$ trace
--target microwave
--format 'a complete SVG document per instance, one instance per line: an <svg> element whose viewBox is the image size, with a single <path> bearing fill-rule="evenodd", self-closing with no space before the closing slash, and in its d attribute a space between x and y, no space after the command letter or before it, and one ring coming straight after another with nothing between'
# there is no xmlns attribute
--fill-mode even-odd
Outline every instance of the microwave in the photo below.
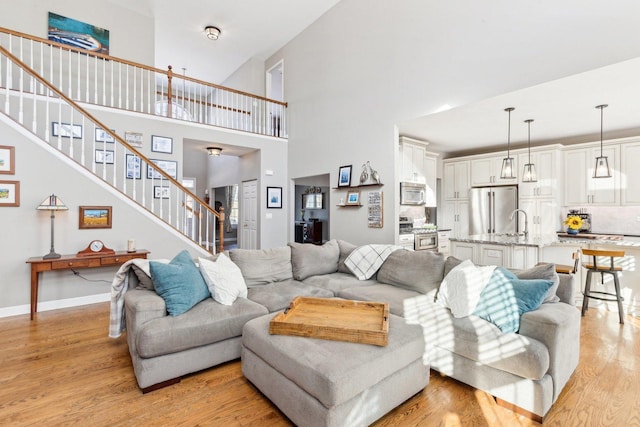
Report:
<svg viewBox="0 0 640 427"><path fill-rule="evenodd" d="M400 182L400 205L425 205L426 184L417 183L409 182Z"/></svg>

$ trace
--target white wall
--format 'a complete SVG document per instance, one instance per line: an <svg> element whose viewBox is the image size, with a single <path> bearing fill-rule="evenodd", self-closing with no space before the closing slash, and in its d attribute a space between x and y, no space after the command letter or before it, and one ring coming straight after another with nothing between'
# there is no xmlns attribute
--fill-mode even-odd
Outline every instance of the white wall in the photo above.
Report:
<svg viewBox="0 0 640 427"><path fill-rule="evenodd" d="M20 0L19 5L13 0L0 0L0 26L46 39L48 30L48 11L109 30L110 34L110 55L150 66L154 66L154 21L152 16L147 16L122 7L107 0L88 2L81 0L57 0L53 2L49 0Z"/></svg>
<svg viewBox="0 0 640 427"><path fill-rule="evenodd" d="M638 3L628 0L612 5L597 0L556 2L545 0L534 3L495 0L489 3L466 0L451 2L415 0L392 2L361 0L343 0L266 61L265 69L283 58L286 66L285 81L286 100L289 104L289 178L330 173L332 183L337 181L338 167L352 163L357 178L362 164L369 159L384 183L384 229L367 229L366 207L348 209L331 206L331 238L341 238L357 243L394 241L398 214L397 181L394 167L397 151L394 123L433 112L446 104L455 107L496 95L635 57L640 55L640 32L635 31ZM602 19L617 20L619 31L604 34L596 30ZM581 22L582 31L566 31L565 24L568 19Z"/></svg>
<svg viewBox="0 0 640 427"><path fill-rule="evenodd" d="M253 94L263 96L265 95L265 83L266 79L264 61L257 58L251 58L239 68L220 85L228 87Z"/></svg>

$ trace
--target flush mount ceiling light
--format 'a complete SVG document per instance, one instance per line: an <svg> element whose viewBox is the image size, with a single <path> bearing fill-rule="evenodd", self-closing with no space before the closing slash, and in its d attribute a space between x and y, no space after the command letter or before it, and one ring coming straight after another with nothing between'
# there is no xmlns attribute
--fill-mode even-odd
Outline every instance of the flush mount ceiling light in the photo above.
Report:
<svg viewBox="0 0 640 427"><path fill-rule="evenodd" d="M531 123L535 120L531 119L524 120L528 125L528 163L524 167L523 177L522 182L537 182L537 175L535 165L531 162L530 143L530 139L531 131L530 133Z"/></svg>
<svg viewBox="0 0 640 427"><path fill-rule="evenodd" d="M603 155L603 109L609 106L607 104L603 104L595 107L595 108L600 109L601 117L600 148L600 156L596 158L596 166L595 166L593 178L610 178L611 174L610 169L608 163L608 158Z"/></svg>
<svg viewBox="0 0 640 427"><path fill-rule="evenodd" d="M504 111L508 112L509 117L508 122L508 148L507 157L503 159L502 167L501 172L500 179L512 179L516 178L514 175L514 159L510 157L510 122L511 112L516 108L512 107L507 107Z"/></svg>
<svg viewBox="0 0 640 427"><path fill-rule="evenodd" d="M211 40L217 40L221 34L221 30L218 28L214 26L206 26L205 29L205 33L207 37Z"/></svg>
<svg viewBox="0 0 640 427"><path fill-rule="evenodd" d="M222 151L222 149L217 147L207 147L206 149L210 157L211 156L220 156Z"/></svg>

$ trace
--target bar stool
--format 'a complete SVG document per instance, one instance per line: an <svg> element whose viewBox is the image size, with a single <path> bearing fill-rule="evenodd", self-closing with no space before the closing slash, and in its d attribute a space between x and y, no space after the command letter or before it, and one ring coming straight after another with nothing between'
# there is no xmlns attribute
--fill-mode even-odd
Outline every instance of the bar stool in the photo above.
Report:
<svg viewBox="0 0 640 427"><path fill-rule="evenodd" d="M572 258L574 261L573 265L555 264L555 271L558 273L571 274L575 274L578 269L580 258L579 253L580 255L580 249L572 253ZM548 262L539 262L535 265L538 266L548 264Z"/></svg>
<svg viewBox="0 0 640 427"><path fill-rule="evenodd" d="M583 293L582 316L584 316L588 308L588 302L590 298L606 301L617 301L619 314L620 324L624 324L624 313L622 304L623 298L620 291L620 286L617 272L622 271L622 268L614 265L614 258L620 257L624 257L625 251L596 250L590 249L582 249L583 255L592 256L593 263L582 264L587 270L585 288ZM593 272L602 274L602 282L604 285L604 274L611 274L614 280L615 294L602 291L591 291L591 276ZM609 257L611 262L607 265L598 264L597 257ZM597 295L604 295L603 297Z"/></svg>

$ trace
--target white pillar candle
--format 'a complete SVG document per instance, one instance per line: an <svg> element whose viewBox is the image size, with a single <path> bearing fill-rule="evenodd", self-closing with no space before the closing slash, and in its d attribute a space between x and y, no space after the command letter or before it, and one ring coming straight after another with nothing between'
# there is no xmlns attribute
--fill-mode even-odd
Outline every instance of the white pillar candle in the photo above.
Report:
<svg viewBox="0 0 640 427"><path fill-rule="evenodd" d="M127 251L130 252L134 252L136 251L135 244L135 239L128 239L127 244Z"/></svg>

